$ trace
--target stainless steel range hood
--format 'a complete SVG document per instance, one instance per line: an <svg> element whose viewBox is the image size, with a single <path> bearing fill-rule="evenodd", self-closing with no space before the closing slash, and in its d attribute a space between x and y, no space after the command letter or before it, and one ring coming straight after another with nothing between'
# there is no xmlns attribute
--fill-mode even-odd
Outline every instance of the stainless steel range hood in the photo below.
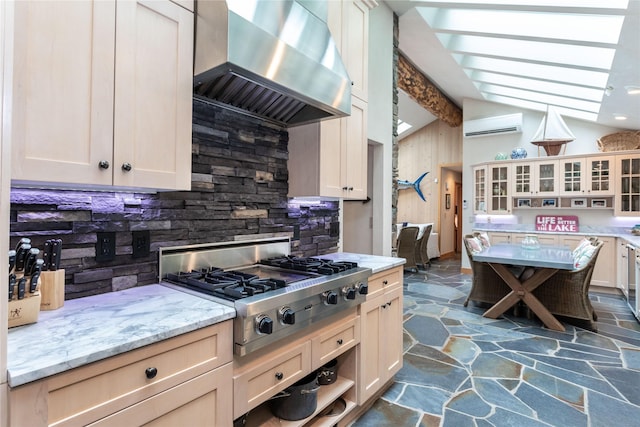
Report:
<svg viewBox="0 0 640 427"><path fill-rule="evenodd" d="M207 98L224 106L287 126L294 126L330 118L349 115L351 107L351 82L326 24L323 20L296 1L265 0L228 0L224 1L197 1L194 77L194 92L196 96Z"/></svg>

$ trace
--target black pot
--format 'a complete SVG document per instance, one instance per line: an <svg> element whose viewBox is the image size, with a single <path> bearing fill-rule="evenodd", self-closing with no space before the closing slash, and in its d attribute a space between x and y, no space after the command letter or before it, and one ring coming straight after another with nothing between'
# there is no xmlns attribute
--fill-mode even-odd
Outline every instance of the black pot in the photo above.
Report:
<svg viewBox="0 0 640 427"><path fill-rule="evenodd" d="M322 367L317 371L318 379L318 384L323 385L327 385L335 383L337 376L337 359L333 359L333 360L329 362Z"/></svg>
<svg viewBox="0 0 640 427"><path fill-rule="evenodd" d="M319 389L317 382L317 375L315 371L314 373L308 375L302 379L271 398L270 404L272 413L276 416L284 420L297 421L308 417L314 413L317 408L317 393Z"/></svg>

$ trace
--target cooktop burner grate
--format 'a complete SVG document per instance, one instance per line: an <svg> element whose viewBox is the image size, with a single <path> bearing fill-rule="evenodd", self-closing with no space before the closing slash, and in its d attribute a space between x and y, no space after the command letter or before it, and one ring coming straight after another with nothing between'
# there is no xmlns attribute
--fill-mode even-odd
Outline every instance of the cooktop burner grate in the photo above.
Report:
<svg viewBox="0 0 640 427"><path fill-rule="evenodd" d="M172 273L167 274L167 280L193 288L197 288L200 291L232 301L286 287L286 282L282 280L269 278L260 278L256 275L237 271L224 271L216 267L212 267L199 271Z"/></svg>
<svg viewBox="0 0 640 427"><path fill-rule="evenodd" d="M265 259L260 261L261 264L282 268L326 275L330 275L358 267L357 263L346 261L335 261L326 259L289 256L284 256Z"/></svg>

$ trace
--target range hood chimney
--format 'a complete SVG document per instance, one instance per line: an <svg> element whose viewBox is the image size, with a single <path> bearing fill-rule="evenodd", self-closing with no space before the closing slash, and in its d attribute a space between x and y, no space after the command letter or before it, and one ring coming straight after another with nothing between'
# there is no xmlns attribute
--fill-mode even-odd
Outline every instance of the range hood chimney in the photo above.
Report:
<svg viewBox="0 0 640 427"><path fill-rule="evenodd" d="M286 126L294 126L349 115L351 108L351 82L325 21L296 1L270 0L228 0L224 1L197 1L194 76L194 94L226 107Z"/></svg>

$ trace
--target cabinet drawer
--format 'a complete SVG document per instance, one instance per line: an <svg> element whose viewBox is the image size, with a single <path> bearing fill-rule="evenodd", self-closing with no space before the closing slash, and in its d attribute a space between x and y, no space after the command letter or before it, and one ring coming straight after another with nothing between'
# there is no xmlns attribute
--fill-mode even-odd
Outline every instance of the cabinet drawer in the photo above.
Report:
<svg viewBox="0 0 640 427"><path fill-rule="evenodd" d="M47 380L48 392L48 420L50 424L64 425L68 422L75 424L85 424L116 412L121 409L168 389L231 361L232 357L232 322L228 321L132 351L55 376ZM149 371L154 371L155 377Z"/></svg>
<svg viewBox="0 0 640 427"><path fill-rule="evenodd" d="M388 270L371 276L368 282L369 288L368 292L367 299L372 298L376 296L377 292L381 291L390 287L401 283L402 277L402 271L400 267L399 267L392 270Z"/></svg>
<svg viewBox="0 0 640 427"><path fill-rule="evenodd" d="M227 363L226 365L204 374L116 413L91 424L92 427L145 425L149 427L172 426L197 426L214 425L218 426L231 425L232 421L231 407L230 402L232 398L230 391L232 387L232 363Z"/></svg>
<svg viewBox="0 0 640 427"><path fill-rule="evenodd" d="M311 341L305 341L292 347L287 346L278 351L260 359L246 369L234 376L234 420L267 400L274 395L303 377L311 371Z"/></svg>
<svg viewBox="0 0 640 427"><path fill-rule="evenodd" d="M316 369L327 363L358 343L360 340L360 321L358 316L349 320L338 327L331 329L321 333L312 340L312 369Z"/></svg>

